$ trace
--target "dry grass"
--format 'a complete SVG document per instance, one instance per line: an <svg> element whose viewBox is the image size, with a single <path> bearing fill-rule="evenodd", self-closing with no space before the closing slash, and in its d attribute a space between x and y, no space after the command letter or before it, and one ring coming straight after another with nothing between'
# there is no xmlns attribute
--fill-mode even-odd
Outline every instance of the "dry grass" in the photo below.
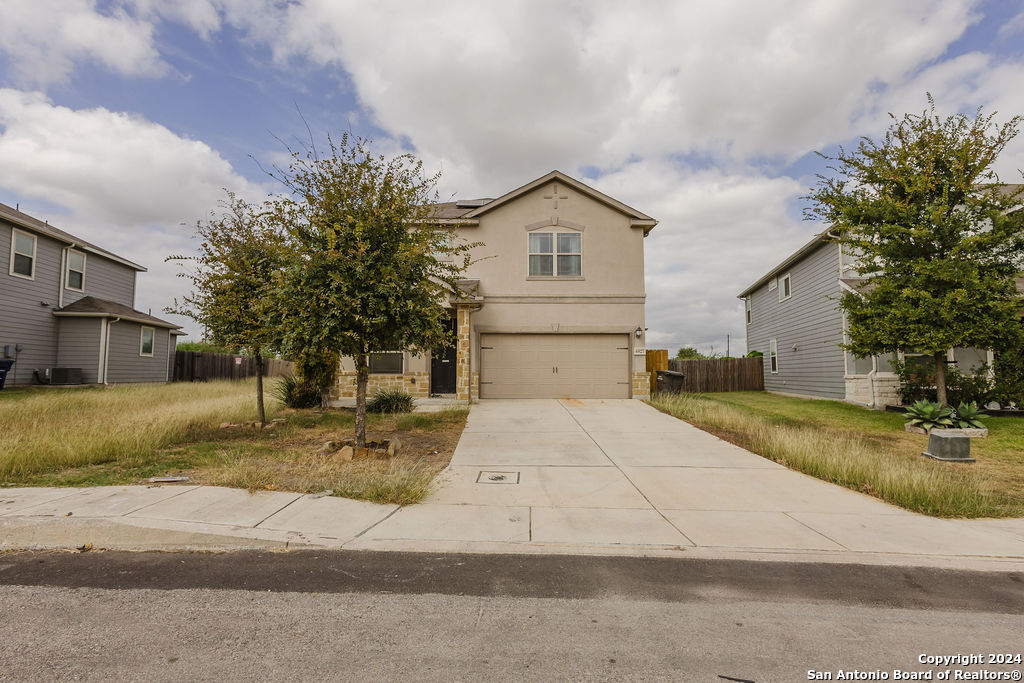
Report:
<svg viewBox="0 0 1024 683"><path fill-rule="evenodd" d="M288 410L273 404L272 411L287 421L268 430L218 429L219 422L241 422L255 417L253 382L212 383L25 392L0 402L0 424L14 428L0 432L0 483L35 486L88 486L136 484L156 475L187 475L191 483L312 493L331 489L336 495L382 503L409 504L419 502L429 491L433 478L449 463L465 423L466 409L426 414L368 415L369 440L398 439L404 444L395 458L343 462L334 454L320 454L324 441L351 438L354 425L353 411Z"/></svg>
<svg viewBox="0 0 1024 683"><path fill-rule="evenodd" d="M0 480L16 478L31 474L143 456L159 448L191 439L225 421L253 419L255 415L255 381L191 383L182 383L74 389L52 389L25 393L0 403ZM276 404L268 399L268 407L272 412Z"/></svg>
<svg viewBox="0 0 1024 683"><path fill-rule="evenodd" d="M869 494L916 512L943 517L988 517L1019 516L1024 514L1024 505L1017 495L988 478L984 471L962 465L936 462L920 457L923 442L914 441L908 448L900 417L827 401L802 401L790 398L753 396L750 401L731 404L726 396L663 395L652 398L653 406L763 456L810 475Z"/></svg>
<svg viewBox="0 0 1024 683"><path fill-rule="evenodd" d="M197 483L245 488L251 490L266 489L313 493L328 490L339 496L381 503L408 505L420 502L429 492L432 480L449 463L464 426L467 410L453 410L439 413L372 416L368 436L370 440L399 439L404 445L393 458L340 461L335 453L322 454L319 447L326 441L350 437L352 418L347 412L333 412L322 415L316 423L302 428L293 427L280 434L269 444L248 440L220 449L198 466L185 472Z"/></svg>

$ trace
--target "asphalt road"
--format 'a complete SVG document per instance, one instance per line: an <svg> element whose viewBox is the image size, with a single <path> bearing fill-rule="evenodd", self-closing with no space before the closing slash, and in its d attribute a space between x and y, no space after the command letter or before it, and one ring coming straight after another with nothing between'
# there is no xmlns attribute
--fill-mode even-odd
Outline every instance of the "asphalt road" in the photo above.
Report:
<svg viewBox="0 0 1024 683"><path fill-rule="evenodd" d="M919 663L919 655L1018 653L1024 648L1024 574L887 567L667 559L344 552L200 554L150 553L15 553L0 555L0 680L233 680L322 678L344 680L612 680L775 681L808 680L808 671L868 670L903 671L1011 671L1023 665L936 666Z"/></svg>

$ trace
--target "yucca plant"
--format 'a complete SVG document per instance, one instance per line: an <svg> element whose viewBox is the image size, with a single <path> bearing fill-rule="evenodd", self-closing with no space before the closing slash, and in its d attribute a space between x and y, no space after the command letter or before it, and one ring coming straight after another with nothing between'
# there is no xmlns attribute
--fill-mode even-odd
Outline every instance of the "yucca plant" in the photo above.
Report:
<svg viewBox="0 0 1024 683"><path fill-rule="evenodd" d="M975 402L967 403L961 402L952 416L957 427L962 428L973 428L982 429L986 426L979 419L984 415L984 411Z"/></svg>
<svg viewBox="0 0 1024 683"><path fill-rule="evenodd" d="M920 399L906 410L906 422L910 424L921 428L928 432L935 428L948 428L954 425L953 413L952 409L939 403Z"/></svg>

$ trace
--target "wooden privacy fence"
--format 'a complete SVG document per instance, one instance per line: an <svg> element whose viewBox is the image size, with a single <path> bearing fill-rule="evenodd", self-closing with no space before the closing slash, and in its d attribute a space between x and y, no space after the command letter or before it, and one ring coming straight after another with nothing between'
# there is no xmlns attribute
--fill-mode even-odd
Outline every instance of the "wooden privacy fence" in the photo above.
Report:
<svg viewBox="0 0 1024 683"><path fill-rule="evenodd" d="M668 370L668 350L664 349L648 349L646 352L646 370L650 376L650 386L652 392L658 389L657 379L657 370Z"/></svg>
<svg viewBox="0 0 1024 683"><path fill-rule="evenodd" d="M759 357L749 358L694 360L684 360L672 359L668 361L668 369L683 376L672 376L670 382L662 382L666 387L659 386L659 390L680 391L686 393L696 393L764 390L763 358Z"/></svg>
<svg viewBox="0 0 1024 683"><path fill-rule="evenodd" d="M204 381L218 379L239 379L254 377L257 373L255 360L249 357L235 355L177 350L175 354L173 381ZM294 362L276 359L264 359L264 377L272 377L294 374Z"/></svg>

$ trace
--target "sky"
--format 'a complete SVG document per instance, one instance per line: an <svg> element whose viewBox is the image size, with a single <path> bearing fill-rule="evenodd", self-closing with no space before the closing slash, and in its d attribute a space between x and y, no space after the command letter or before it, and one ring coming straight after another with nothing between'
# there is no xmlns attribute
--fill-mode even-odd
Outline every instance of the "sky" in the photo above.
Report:
<svg viewBox="0 0 1024 683"><path fill-rule="evenodd" d="M744 313L737 294L824 228L802 219L806 196L828 164L820 156L883 134L893 115L923 112L930 92L940 113L995 111L998 123L1024 112L1024 0L651 0L363 2L344 0L5 0L0 3L0 200L149 268L138 277L136 308L180 323L195 337L201 331L193 322L161 312L189 290L168 256L195 253L194 224L216 210L226 188L254 202L282 189L265 172L306 139L347 132L370 138L380 154L413 153L440 176L441 198L497 197L556 168L661 221L645 242L648 348L695 347L704 352L745 352ZM995 167L1005 182L1022 182L1023 136L1007 148Z"/></svg>

